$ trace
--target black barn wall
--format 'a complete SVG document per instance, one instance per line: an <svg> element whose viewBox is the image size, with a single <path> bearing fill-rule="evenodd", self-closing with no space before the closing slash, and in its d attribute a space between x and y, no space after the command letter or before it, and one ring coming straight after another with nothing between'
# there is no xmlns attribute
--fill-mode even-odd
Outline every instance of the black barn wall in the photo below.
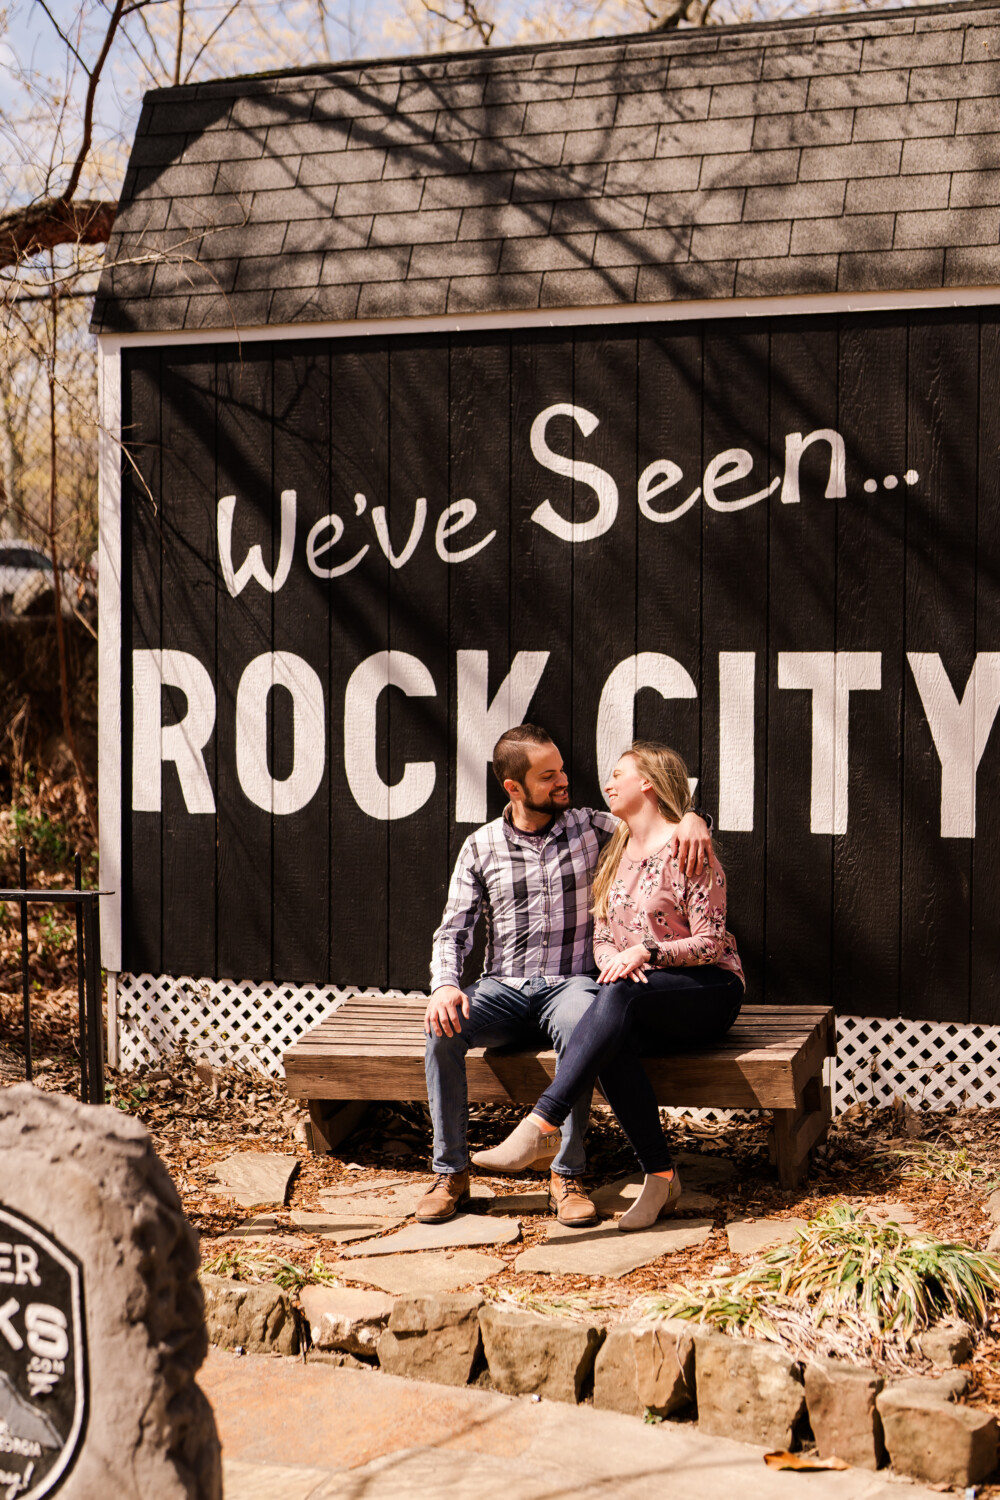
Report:
<svg viewBox="0 0 1000 1500"><path fill-rule="evenodd" d="M719 807L719 653L755 652L753 830L719 830L718 846L729 877L731 915L755 1000L829 1002L845 1013L1000 1023L998 743L991 735L978 769L975 838L940 836L941 766L906 652L938 652L960 700L978 653L1000 651L1000 315L984 311L766 320L382 340L361 338L127 351L124 355L124 431L138 473L123 465L123 967L130 972L422 988L451 865L472 824L455 822L457 651L488 651L490 700L519 652L551 653L527 716L547 725L565 754L577 802L600 805L595 728L601 692L614 667L636 653L665 653L687 669L698 696L666 699L647 687L635 695L635 732L675 743L700 781L696 799L713 813ZM306 807L272 815L246 797L236 766L236 687L249 662L266 652L294 652L323 684L323 779ZM162 648L188 652L206 666L216 691L215 727L202 752L216 811L188 813L175 764L163 762L161 812L132 810L132 652ZM848 829L837 835L810 832L812 694L778 687L779 652L880 652L881 689L851 694ZM378 698L378 775L392 786L412 762L434 762L434 789L417 813L374 819L358 806L345 773L344 693L358 663L384 650L411 653L434 679L432 697L388 689ZM753 473L725 490L727 501L763 489L784 473L786 434L832 428L846 443L846 496L825 499L831 447L818 441L802 456L800 504L781 504L780 489L746 509L712 510L702 497L674 520L656 524L635 503L638 474L659 457L681 466L684 479L649 503L660 512L678 506L722 449L746 449ZM616 521L596 540L567 542L531 519L546 498L567 522L595 515L594 488L545 468L530 452L529 429L541 410L564 401L600 418L588 436L568 417L553 417L546 432L553 450L611 473L620 492ZM280 493L296 490L295 550L287 582L272 594L252 580L233 599L218 564L217 503L235 493L232 557L237 570L255 543L273 574L281 542ZM282 688L270 693L268 767L278 782L293 770L292 698ZM320 562L333 567L369 547L361 563L337 579L318 578L306 565L306 535L328 514L340 516L344 533ZM441 561L433 540L442 510L469 496L479 513L446 542L451 551L497 535L463 563ZM377 539L371 513L382 505L394 555L404 549L422 496L428 519L408 562L392 567ZM185 717L186 693L164 689L163 726ZM489 777L488 816L499 813L504 799Z"/></svg>

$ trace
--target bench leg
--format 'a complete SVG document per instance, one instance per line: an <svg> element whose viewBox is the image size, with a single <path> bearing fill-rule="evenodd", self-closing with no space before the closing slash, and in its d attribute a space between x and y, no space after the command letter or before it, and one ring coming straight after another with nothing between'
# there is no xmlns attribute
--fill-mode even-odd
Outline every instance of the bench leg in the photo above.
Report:
<svg viewBox="0 0 1000 1500"><path fill-rule="evenodd" d="M310 1149L317 1154L326 1154L336 1149L358 1126L367 1108L367 1101L321 1100L309 1099L308 1104L310 1119L308 1130Z"/></svg>
<svg viewBox="0 0 1000 1500"><path fill-rule="evenodd" d="M773 1110L774 1143L780 1185L783 1190L791 1190L801 1185L808 1172L811 1151L827 1134L832 1116L831 1089L823 1087L819 1079L814 1079L806 1086L798 1109Z"/></svg>

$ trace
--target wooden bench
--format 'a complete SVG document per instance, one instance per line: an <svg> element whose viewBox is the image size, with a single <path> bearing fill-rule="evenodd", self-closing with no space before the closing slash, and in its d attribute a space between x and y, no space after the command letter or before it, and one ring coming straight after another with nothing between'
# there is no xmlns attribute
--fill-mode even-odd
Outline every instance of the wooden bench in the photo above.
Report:
<svg viewBox="0 0 1000 1500"><path fill-rule="evenodd" d="M835 1017L828 1006L746 1006L724 1041L711 1049L644 1060L661 1105L694 1108L757 1108L773 1112L774 1155L782 1188L796 1187L807 1173L810 1151L825 1135L831 1116L829 1089L821 1083L825 1057L835 1055ZM330 1151L355 1128L367 1103L376 1100L425 1100L423 1013L425 1002L418 997L356 997L350 998L283 1054L288 1093L309 1102L313 1150ZM535 1102L555 1072L555 1053L541 1050L471 1049L467 1058L469 1101L527 1105Z"/></svg>

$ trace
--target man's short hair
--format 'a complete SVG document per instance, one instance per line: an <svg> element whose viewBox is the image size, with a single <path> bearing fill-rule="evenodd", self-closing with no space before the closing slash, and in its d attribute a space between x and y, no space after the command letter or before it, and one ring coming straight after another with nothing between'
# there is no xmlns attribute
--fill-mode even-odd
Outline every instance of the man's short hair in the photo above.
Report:
<svg viewBox="0 0 1000 1500"><path fill-rule="evenodd" d="M530 723L524 723L508 730L501 736L494 747L492 763L494 773L501 785L509 778L523 785L531 762L527 749L529 745L543 746L553 744L552 738L544 728Z"/></svg>

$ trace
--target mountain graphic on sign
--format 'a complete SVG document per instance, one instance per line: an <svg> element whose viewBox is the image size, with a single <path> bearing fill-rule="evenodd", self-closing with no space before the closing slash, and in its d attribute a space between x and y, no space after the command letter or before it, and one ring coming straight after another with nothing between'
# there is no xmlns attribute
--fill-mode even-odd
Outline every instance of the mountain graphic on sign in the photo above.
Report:
<svg viewBox="0 0 1000 1500"><path fill-rule="evenodd" d="M63 1441L46 1415L19 1394L6 1374L0 1370L0 1433L6 1429L15 1438L36 1442L43 1448L60 1449Z"/></svg>

